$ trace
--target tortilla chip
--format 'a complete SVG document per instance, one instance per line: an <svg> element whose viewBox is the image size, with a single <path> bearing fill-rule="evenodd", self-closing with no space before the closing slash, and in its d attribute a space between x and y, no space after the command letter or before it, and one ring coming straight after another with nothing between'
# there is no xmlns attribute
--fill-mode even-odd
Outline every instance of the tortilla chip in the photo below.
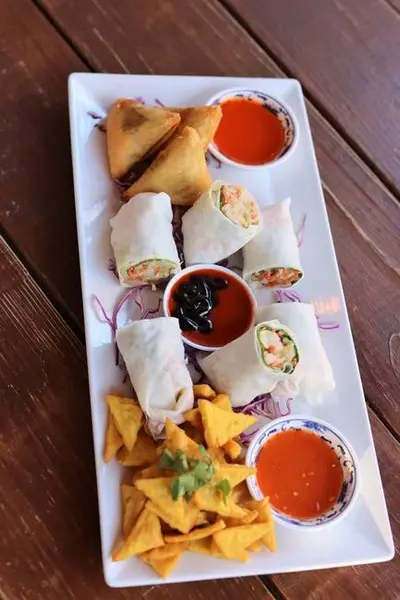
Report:
<svg viewBox="0 0 400 600"><path fill-rule="evenodd" d="M197 399L201 398L202 399L211 400L216 396L216 392L207 384L194 384L193 387L194 398Z"/></svg>
<svg viewBox="0 0 400 600"><path fill-rule="evenodd" d="M167 448L172 452L179 450L183 451L189 458L200 458L199 449L199 445L186 435L185 431L176 425L171 419L167 418L165 424L166 439L165 442Z"/></svg>
<svg viewBox="0 0 400 600"><path fill-rule="evenodd" d="M108 463L117 452L123 445L123 440L116 427L110 411L108 411L108 421L106 433L106 437L104 450L103 457L104 462Z"/></svg>
<svg viewBox="0 0 400 600"><path fill-rule="evenodd" d="M200 429L202 430L203 428L202 424L202 420L200 412L198 408L194 408L184 413L185 422L186 421L193 425L195 428Z"/></svg>
<svg viewBox="0 0 400 600"><path fill-rule="evenodd" d="M132 450L128 451L126 447L120 449L117 454L117 459L123 466L140 466L152 463L157 459L156 446L153 439L142 430L138 433L136 442Z"/></svg>
<svg viewBox="0 0 400 600"><path fill-rule="evenodd" d="M231 439L222 446L223 450L228 457L232 460L233 460L237 459L240 455L242 451L242 447L239 443L232 439Z"/></svg>
<svg viewBox="0 0 400 600"><path fill-rule="evenodd" d="M146 502L146 498L136 487L122 483L121 487L123 510L123 532L124 538L128 537L136 521Z"/></svg>
<svg viewBox="0 0 400 600"><path fill-rule="evenodd" d="M217 513L223 517L229 517L241 519L247 514L247 510L241 507L234 502L230 493L225 499L220 492L215 487L214 482L202 487L195 492L192 497L193 504L199 509L204 511Z"/></svg>
<svg viewBox="0 0 400 600"><path fill-rule="evenodd" d="M139 479L151 479L156 478L163 477L167 476L167 472L159 467L158 464L154 464L138 471L133 475L132 484Z"/></svg>
<svg viewBox="0 0 400 600"><path fill-rule="evenodd" d="M253 552L258 552L262 550L263 546L264 545L260 542L258 541L251 544L247 547L247 550Z"/></svg>
<svg viewBox="0 0 400 600"><path fill-rule="evenodd" d="M164 545L159 518L145 506L129 535L123 544L113 551L112 560L117 561L124 560L129 557L139 554L160 546Z"/></svg>
<svg viewBox="0 0 400 600"><path fill-rule="evenodd" d="M219 549L226 558L236 558L237 554L245 551L248 546L261 539L267 532L269 525L267 524L261 523L257 524L243 525L234 527L230 527L218 532L213 535L213 539Z"/></svg>
<svg viewBox="0 0 400 600"><path fill-rule="evenodd" d="M203 426L205 431L205 438L208 446L217 447L223 446L228 440L239 435L249 427L256 422L256 418L252 416L223 410L210 402L203 400L199 400L199 407L202 417Z"/></svg>
<svg viewBox="0 0 400 600"><path fill-rule="evenodd" d="M193 529L190 533L181 535L168 535L164 536L165 543L169 544L173 544L183 542L189 542L200 539L208 537L221 530L225 528L225 524L223 520L220 520L213 524L209 525L205 527ZM259 514L255 510L256 516Z"/></svg>
<svg viewBox="0 0 400 600"><path fill-rule="evenodd" d="M148 551L139 556L141 558L145 558L158 561L167 559L175 556L180 554L188 549L189 545L188 543L182 543L168 544Z"/></svg>
<svg viewBox="0 0 400 600"><path fill-rule="evenodd" d="M127 174L134 165L153 152L173 134L181 119L178 113L155 107L147 107L126 98L119 98L110 107L107 118L107 145L110 170L113 177L118 179Z"/></svg>
<svg viewBox="0 0 400 600"><path fill-rule="evenodd" d="M229 396L225 394L217 394L212 400L212 404L223 410L228 411L232 411L232 408Z"/></svg>
<svg viewBox="0 0 400 600"><path fill-rule="evenodd" d="M177 500L172 499L170 488L173 477L160 477L160 478L139 480L135 481L136 486L152 503L147 507L173 528L183 533L188 533L194 526L198 518L199 510L195 507L191 505L182 497Z"/></svg>
<svg viewBox="0 0 400 600"><path fill-rule="evenodd" d="M224 558L223 554L219 550L215 545L211 536L207 538L200 539L190 542L189 547L189 551L192 552L215 557L220 558Z"/></svg>
<svg viewBox="0 0 400 600"><path fill-rule="evenodd" d="M137 181L133 183L123 195L126 200L141 192L166 192L170 197L173 205L190 206L197 200L200 195L211 187L212 181L209 173L200 139L196 131L186 126L181 135L172 140L156 157L151 165Z"/></svg>
<svg viewBox="0 0 400 600"><path fill-rule="evenodd" d="M180 135L185 126L189 126L196 130L199 135L204 152L206 151L212 140L222 117L222 108L218 105L213 106L198 106L183 108L168 108L168 110L175 111L179 113L181 117L181 122L174 133L174 137Z"/></svg>
<svg viewBox="0 0 400 600"><path fill-rule="evenodd" d="M256 475L256 467L248 467L240 465L224 464L226 465L218 465L216 468L216 476L220 479L227 479L229 482L232 489L251 475Z"/></svg>
<svg viewBox="0 0 400 600"><path fill-rule="evenodd" d="M107 395L106 400L113 418L115 425L123 440L124 444L128 450L132 450L136 442L138 432L142 425L143 421L143 414L139 405L135 400L117 396Z"/></svg>
<svg viewBox="0 0 400 600"><path fill-rule="evenodd" d="M256 510L252 510L244 509L246 510L246 514L243 518L239 519L236 519L226 518L225 522L227 527L232 527L242 525L246 525L252 523L257 520L258 516L258 512Z"/></svg>
<svg viewBox="0 0 400 600"><path fill-rule="evenodd" d="M181 557L183 552L178 553L165 559L157 560L149 558L145 555L141 555L140 558L154 569L160 577L164 578L164 579L168 577L177 565Z"/></svg>
<svg viewBox="0 0 400 600"><path fill-rule="evenodd" d="M250 510L254 510L258 512L258 517L256 520L257 523L264 523L269 525L269 528L261 540L265 547L272 551L276 551L276 542L275 527L270 506L269 499L265 498L260 501L253 500L247 503L246 505Z"/></svg>

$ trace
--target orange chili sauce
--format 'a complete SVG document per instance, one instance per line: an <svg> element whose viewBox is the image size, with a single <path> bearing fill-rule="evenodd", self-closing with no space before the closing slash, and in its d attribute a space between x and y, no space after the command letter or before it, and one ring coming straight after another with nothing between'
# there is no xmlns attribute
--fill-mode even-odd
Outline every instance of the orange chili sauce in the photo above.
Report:
<svg viewBox="0 0 400 600"><path fill-rule="evenodd" d="M263 493L270 498L271 505L280 512L296 518L313 518L323 513L334 505L340 493L343 480L341 465L334 451L329 444L313 433L302 430L288 430L272 436L265 444L259 454L257 464L257 477L258 483Z"/></svg>
<svg viewBox="0 0 400 600"><path fill-rule="evenodd" d="M260 165L273 161L279 154L283 148L285 139L283 126L276 115L259 101L242 98L231 98L220 104L222 111L222 119L213 140L220 152L232 160L247 165Z"/></svg>
<svg viewBox="0 0 400 600"><path fill-rule="evenodd" d="M210 268L197 270L180 278L172 288L169 301L168 307L170 314L176 309L177 305L173 298L173 294L182 283L189 280L192 275L206 276L211 277L222 277L228 281L228 286L224 289L217 291L219 302L217 306L213 307L210 313L210 319L213 325L212 331L208 333L202 333L194 331L188 331L182 332L185 338L195 343L206 346L221 347L239 337L247 331L252 324L254 317L254 312L252 300L249 293L243 285L235 278L227 273L221 273Z"/></svg>

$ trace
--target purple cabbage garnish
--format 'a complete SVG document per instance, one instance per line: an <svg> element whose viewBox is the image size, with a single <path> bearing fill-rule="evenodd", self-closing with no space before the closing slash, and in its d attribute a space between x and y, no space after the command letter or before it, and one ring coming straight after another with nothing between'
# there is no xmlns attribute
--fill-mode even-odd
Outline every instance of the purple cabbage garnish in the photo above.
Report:
<svg viewBox="0 0 400 600"><path fill-rule="evenodd" d="M305 213L302 218L298 229L296 233L297 243L298 247L300 248L303 242L304 234L307 218L307 214Z"/></svg>

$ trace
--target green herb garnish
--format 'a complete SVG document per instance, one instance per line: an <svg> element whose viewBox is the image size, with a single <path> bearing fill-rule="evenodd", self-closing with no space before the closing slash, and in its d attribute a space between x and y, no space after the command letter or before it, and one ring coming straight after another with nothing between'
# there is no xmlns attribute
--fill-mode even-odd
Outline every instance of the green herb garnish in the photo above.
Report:
<svg viewBox="0 0 400 600"><path fill-rule="evenodd" d="M226 505L226 499L229 494L230 494L231 490L231 486L228 480L225 478L218 482L215 487L218 490L222 493L223 499Z"/></svg>
<svg viewBox="0 0 400 600"><path fill-rule="evenodd" d="M178 499L182 496L188 498L198 489L210 481L215 473L215 468L210 457L204 447L200 445L199 449L200 459L190 458L181 450L172 453L169 449L165 449L158 462L159 467L162 469L175 472L177 475L173 480L171 484L171 494L174 500Z"/></svg>

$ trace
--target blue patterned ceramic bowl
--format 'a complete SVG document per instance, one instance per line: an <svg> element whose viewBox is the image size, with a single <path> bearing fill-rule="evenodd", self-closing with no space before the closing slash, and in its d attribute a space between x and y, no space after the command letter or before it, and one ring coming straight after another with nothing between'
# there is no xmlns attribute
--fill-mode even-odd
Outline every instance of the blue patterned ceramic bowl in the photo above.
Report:
<svg viewBox="0 0 400 600"><path fill-rule="evenodd" d="M248 165L237 162L229 158L222 153L212 141L209 147L210 152L219 160L231 166L246 169L256 169L268 167L280 163L288 158L293 152L298 141L299 133L298 125L294 115L287 105L282 102L263 92L244 88L231 88L220 92L208 100L207 105L217 105L232 98L245 98L261 103L277 116L282 125L284 133L284 143L281 151L277 157L273 160L260 165Z"/></svg>
<svg viewBox="0 0 400 600"><path fill-rule="evenodd" d="M329 510L315 518L305 519L291 517L272 508L273 513L279 522L285 525L306 528L316 528L336 522L347 514L356 499L359 487L359 471L356 456L350 445L338 431L329 424L315 417L295 416L289 416L272 421L258 431L253 438L246 455L246 466L255 466L261 449L268 439L281 432L289 430L304 430L316 434L331 446L338 458L343 471L343 484L337 502ZM248 487L251 494L256 500L261 500L264 496L259 486L255 476L250 476L247 480Z"/></svg>

